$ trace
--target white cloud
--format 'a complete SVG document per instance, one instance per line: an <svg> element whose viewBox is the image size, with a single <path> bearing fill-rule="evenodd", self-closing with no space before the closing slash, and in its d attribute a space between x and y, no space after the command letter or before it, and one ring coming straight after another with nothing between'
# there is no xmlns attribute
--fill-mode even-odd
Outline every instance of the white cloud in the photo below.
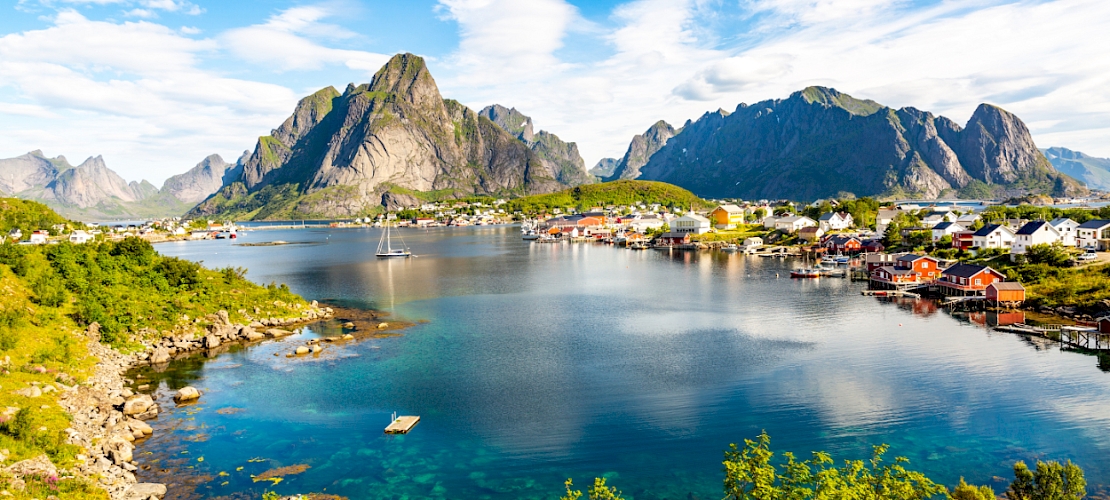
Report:
<svg viewBox="0 0 1110 500"><path fill-rule="evenodd" d="M611 17L611 26L600 37L613 52L589 64L562 60L557 52L573 23L563 17L504 7L492 0L441 1L450 18L459 21L460 49L440 77L443 92L475 107L496 102L517 107L534 118L536 124L578 144L589 166L603 156L621 156L630 137L662 118L676 125L719 107L731 110L739 103L781 98L808 85L825 85L895 107L914 106L965 122L979 102L997 103L1024 118L1041 146L1062 145L1110 157L1110 143L1103 132L1110 127L1110 55L1096 42L1110 23L1110 4L1094 0L941 2L921 9L904 1L866 0L753 0L743 3L744 33L709 32L708 3L691 0L637 0L616 7ZM563 2L544 1L539 9L575 11ZM526 30L535 36L522 36L516 29Z"/></svg>
<svg viewBox="0 0 1110 500"><path fill-rule="evenodd" d="M6 157L33 149L43 149L76 157L103 154L111 167L129 179L147 178L156 182L185 169L215 150L231 156L252 145L253 138L281 121L299 96L285 87L259 82L227 78L198 68L201 57L217 49L215 41L189 39L167 27L143 21L119 23L92 21L70 10L59 13L52 27L0 37L0 86L14 92L21 104L0 105L0 114L18 118L0 120L0 149ZM51 117L38 111L49 110Z"/></svg>
<svg viewBox="0 0 1110 500"><path fill-rule="evenodd" d="M353 38L357 35L341 27L319 22L335 14L323 6L305 6L291 8L271 17L266 23L227 31L219 39L234 54L244 60L285 71L296 70L316 70L332 64L341 64L350 69L363 71L372 74L388 60L389 56L371 52L330 48L313 41L308 37L338 39Z"/></svg>

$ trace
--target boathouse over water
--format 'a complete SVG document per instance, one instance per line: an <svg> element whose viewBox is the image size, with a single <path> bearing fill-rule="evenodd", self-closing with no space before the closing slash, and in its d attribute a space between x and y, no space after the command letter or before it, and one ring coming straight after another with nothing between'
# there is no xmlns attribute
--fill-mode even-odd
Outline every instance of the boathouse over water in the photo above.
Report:
<svg viewBox="0 0 1110 500"><path fill-rule="evenodd" d="M1025 299L1025 289L1020 283L1014 282L996 281L987 286L985 290L985 297L987 301L1001 307L1018 307Z"/></svg>

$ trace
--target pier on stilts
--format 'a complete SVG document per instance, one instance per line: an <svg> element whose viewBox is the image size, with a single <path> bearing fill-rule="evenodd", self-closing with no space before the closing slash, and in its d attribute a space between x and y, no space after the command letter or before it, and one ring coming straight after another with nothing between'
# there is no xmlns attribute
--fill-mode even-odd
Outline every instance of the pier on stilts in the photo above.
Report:
<svg viewBox="0 0 1110 500"><path fill-rule="evenodd" d="M1097 328L1077 327L1065 327L1060 330L1060 340L1061 344L1072 348L1094 351L1110 351L1110 333L1100 333Z"/></svg>

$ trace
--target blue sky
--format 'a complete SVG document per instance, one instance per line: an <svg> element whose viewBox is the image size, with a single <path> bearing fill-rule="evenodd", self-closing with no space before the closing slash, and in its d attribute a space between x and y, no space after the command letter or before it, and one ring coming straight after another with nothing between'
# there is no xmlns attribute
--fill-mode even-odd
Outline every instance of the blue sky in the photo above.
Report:
<svg viewBox="0 0 1110 500"><path fill-rule="evenodd" d="M231 160L287 117L298 98L325 86L366 82L391 54L406 51L425 56L443 94L477 109L493 102L516 107L533 118L537 127L578 143L589 168L602 157L622 155L631 137L661 118L677 126L705 112L787 95L808 85L824 85L895 107L914 106L965 123L977 104L988 101L1018 114L1029 126L1039 147L1061 146L1110 157L1110 54L1104 47L1110 19L1110 3L1100 0L1023 1L795 0L471 0L248 2L192 0L18 0L0 3L0 158L38 149L77 162L96 154L129 180L145 178L157 184L215 152Z"/></svg>

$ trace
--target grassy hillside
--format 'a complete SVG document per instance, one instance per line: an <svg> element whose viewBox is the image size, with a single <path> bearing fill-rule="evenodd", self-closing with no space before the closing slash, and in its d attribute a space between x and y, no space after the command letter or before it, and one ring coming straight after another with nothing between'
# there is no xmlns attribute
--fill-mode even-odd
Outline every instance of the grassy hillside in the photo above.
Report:
<svg viewBox="0 0 1110 500"><path fill-rule="evenodd" d="M5 235L13 229L19 228L24 234L24 239L28 238L32 231L41 229L50 230L53 225L67 223L66 219L61 216L42 203L14 198L0 198L0 234Z"/></svg>
<svg viewBox="0 0 1110 500"><path fill-rule="evenodd" d="M667 183L650 181L622 180L604 183L584 185L550 194L529 196L513 200L505 207L508 212L520 211L526 213L534 213L550 210L555 208L564 209L571 207L583 210L598 206L617 205L627 205L638 202L649 204L657 203L666 206L688 209L709 207L711 203L684 189Z"/></svg>
<svg viewBox="0 0 1110 500"><path fill-rule="evenodd" d="M259 286L244 279L244 269L208 270L192 262L159 255L147 241L130 237L120 242L79 245L67 243L33 246L0 243L0 361L0 401L0 408L9 408L0 417L0 448L11 452L7 457L0 457L0 467L45 454L61 469L73 466L82 449L67 442L66 430L71 419L58 404L58 391L45 390L58 384L74 385L87 377L97 360L89 356L84 332L93 321L101 325L101 341L125 351L140 348L139 342L171 332L193 331L207 327L219 310L227 310L234 322L245 322L247 312L258 317L297 317L306 303L282 285ZM28 480L25 490L12 489L12 477L0 472L0 488L13 493L13 498L108 498L104 492L82 478ZM0 222L8 227L15 221L33 220L32 225L66 222L60 216L34 202L0 199ZM43 388L42 395L30 397L15 392L33 387Z"/></svg>

